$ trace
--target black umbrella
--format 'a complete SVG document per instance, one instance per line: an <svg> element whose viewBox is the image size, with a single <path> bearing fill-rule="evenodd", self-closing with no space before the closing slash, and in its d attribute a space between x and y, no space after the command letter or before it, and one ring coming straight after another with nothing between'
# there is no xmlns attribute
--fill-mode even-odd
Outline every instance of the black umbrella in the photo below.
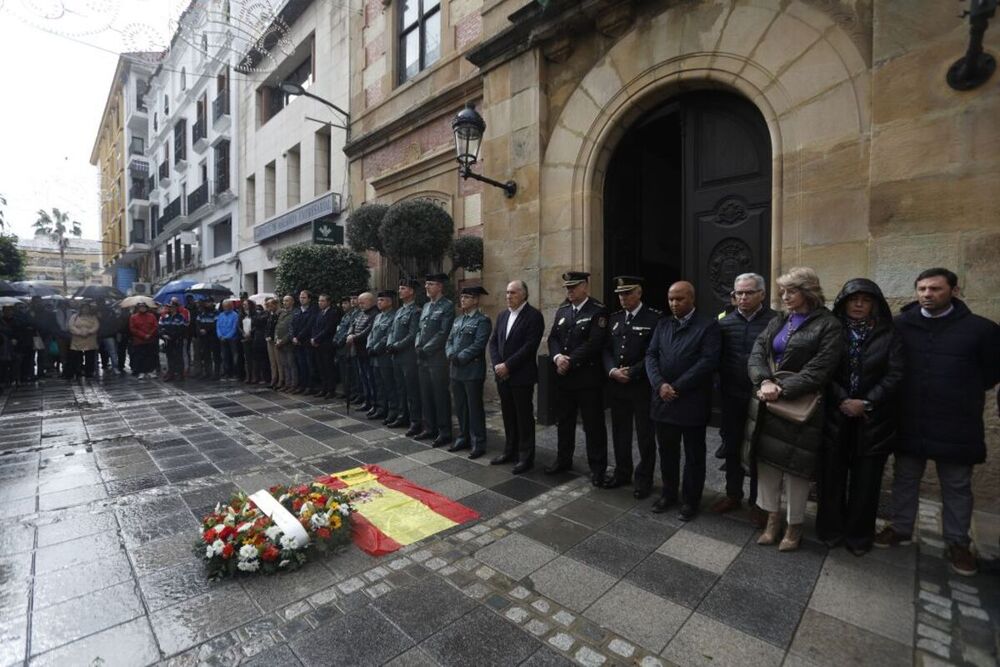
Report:
<svg viewBox="0 0 1000 667"><path fill-rule="evenodd" d="M17 287L5 280L0 280L0 296L7 296L11 297L24 296L28 295L27 291Z"/></svg>
<svg viewBox="0 0 1000 667"><path fill-rule="evenodd" d="M10 284L16 289L21 289L30 296L38 296L40 297L60 294L59 290L54 287L35 281L17 281Z"/></svg>
<svg viewBox="0 0 1000 667"><path fill-rule="evenodd" d="M75 292L74 297L82 297L97 300L103 300L107 302L116 302L124 299L126 295L116 288L111 286L93 285L89 285L80 288Z"/></svg>
<svg viewBox="0 0 1000 667"><path fill-rule="evenodd" d="M217 283L197 283L184 291L195 294L199 294L209 296L227 296L233 294L232 290L225 286Z"/></svg>

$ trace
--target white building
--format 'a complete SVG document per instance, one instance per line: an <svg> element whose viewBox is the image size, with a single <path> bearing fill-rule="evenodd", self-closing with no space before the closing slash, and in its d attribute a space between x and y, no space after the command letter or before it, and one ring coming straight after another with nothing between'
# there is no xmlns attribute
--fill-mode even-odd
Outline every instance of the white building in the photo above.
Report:
<svg viewBox="0 0 1000 667"><path fill-rule="evenodd" d="M316 99L283 91L282 83L294 84L342 109L349 108L349 3L323 0L287 0L279 10L267 32L277 37L265 53L251 51L241 64L240 80L236 87L239 107L246 111L238 118L241 219L237 232L240 289L251 293L274 290L278 252L284 247L313 241L313 227L318 221L339 223L338 233L342 233L342 194L348 191L347 161L342 151L346 138L346 117Z"/></svg>
<svg viewBox="0 0 1000 667"><path fill-rule="evenodd" d="M155 177L152 192L149 236L152 240L151 274L155 287L179 278L223 283L236 290L234 265L235 235L238 214L235 151L240 110L232 94L234 65L246 48L250 21L241 2L225 0L193 1L181 16L169 50L150 80L149 146L147 153Z"/></svg>

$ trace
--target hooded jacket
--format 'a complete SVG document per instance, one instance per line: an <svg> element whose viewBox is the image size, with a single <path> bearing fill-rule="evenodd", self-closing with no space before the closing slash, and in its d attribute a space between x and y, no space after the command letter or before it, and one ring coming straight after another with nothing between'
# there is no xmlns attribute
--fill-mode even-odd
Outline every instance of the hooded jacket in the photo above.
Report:
<svg viewBox="0 0 1000 667"><path fill-rule="evenodd" d="M878 285L870 280L858 277L847 282L835 300L833 312L845 325L844 332L845 349L849 344L846 309L848 297L861 293L870 295L875 301L873 329L866 336L861 348L860 382L853 395L850 390L850 360L846 351L827 389L826 404L825 444L828 448L853 447L855 454L862 456L886 455L891 452L896 438L898 419L898 396L904 375L903 342L893 324L891 311ZM860 399L870 404L864 417L852 418L841 413L839 406L845 399ZM842 442L843 427L853 421L857 422L856 439L852 443Z"/></svg>
<svg viewBox="0 0 1000 667"><path fill-rule="evenodd" d="M896 451L903 455L965 465L983 463L986 457L984 422L985 392L997 384L1000 374L1000 326L971 312L963 301L952 299L953 311L943 317L931 319L923 316L918 302L906 305L894 321L903 341L906 369L901 392L901 421Z"/></svg>

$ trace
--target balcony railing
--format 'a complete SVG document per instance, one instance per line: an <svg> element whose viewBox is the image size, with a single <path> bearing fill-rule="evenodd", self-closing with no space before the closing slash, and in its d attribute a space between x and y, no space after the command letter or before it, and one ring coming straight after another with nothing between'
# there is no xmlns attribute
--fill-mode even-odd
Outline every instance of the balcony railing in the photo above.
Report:
<svg viewBox="0 0 1000 667"><path fill-rule="evenodd" d="M136 228L132 230L130 234L129 239L130 244L142 244L146 243L146 237L145 230Z"/></svg>
<svg viewBox="0 0 1000 667"><path fill-rule="evenodd" d="M217 120L230 113L229 104L229 99L228 90L222 90L217 93L216 97L213 101L213 120Z"/></svg>
<svg viewBox="0 0 1000 667"><path fill-rule="evenodd" d="M200 139L207 139L207 124L205 119L199 119L194 124L192 130L192 141L196 142Z"/></svg>
<svg viewBox="0 0 1000 667"><path fill-rule="evenodd" d="M187 202L187 208L189 215L192 214L200 208L208 203L209 199L209 184L205 182L188 195Z"/></svg>
<svg viewBox="0 0 1000 667"><path fill-rule="evenodd" d="M132 200L148 200L150 191L148 185L148 181L143 180L141 181L136 181L132 183L129 189L129 195Z"/></svg>
<svg viewBox="0 0 1000 667"><path fill-rule="evenodd" d="M165 207L162 214L157 222L157 234L161 234L167 225L179 216L181 212L181 200L178 196Z"/></svg>
<svg viewBox="0 0 1000 667"><path fill-rule="evenodd" d="M139 137L132 137L129 146L129 155L143 155L145 151L145 143L143 138Z"/></svg>
<svg viewBox="0 0 1000 667"><path fill-rule="evenodd" d="M158 175L161 180L168 179L170 174L169 169L169 164L166 160L160 164L158 168Z"/></svg>

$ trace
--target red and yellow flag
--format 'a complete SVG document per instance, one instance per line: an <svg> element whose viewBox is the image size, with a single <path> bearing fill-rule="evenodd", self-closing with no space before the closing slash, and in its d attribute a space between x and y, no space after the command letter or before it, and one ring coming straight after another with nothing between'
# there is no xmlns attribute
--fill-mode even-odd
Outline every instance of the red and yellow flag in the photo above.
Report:
<svg viewBox="0 0 1000 667"><path fill-rule="evenodd" d="M319 478L315 481L339 490L346 495L355 510L353 517L353 538L358 547L373 555L384 555L446 529L479 518L478 513L444 496L412 483L404 478L374 465L366 465Z"/></svg>

